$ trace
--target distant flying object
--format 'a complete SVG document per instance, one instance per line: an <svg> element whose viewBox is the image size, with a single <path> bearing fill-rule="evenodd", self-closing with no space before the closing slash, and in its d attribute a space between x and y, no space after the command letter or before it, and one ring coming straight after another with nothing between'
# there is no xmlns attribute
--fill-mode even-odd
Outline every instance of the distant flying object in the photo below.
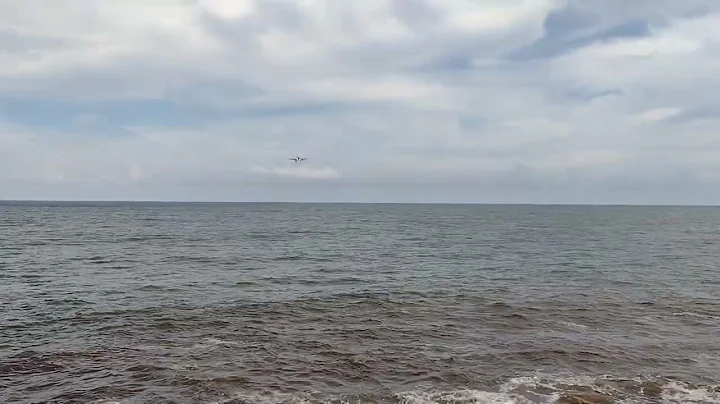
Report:
<svg viewBox="0 0 720 404"><path fill-rule="evenodd" d="M296 162L294 163L298 163L302 161L306 160L306 158L303 158L299 156L297 156L293 158L288 159L294 161Z"/></svg>

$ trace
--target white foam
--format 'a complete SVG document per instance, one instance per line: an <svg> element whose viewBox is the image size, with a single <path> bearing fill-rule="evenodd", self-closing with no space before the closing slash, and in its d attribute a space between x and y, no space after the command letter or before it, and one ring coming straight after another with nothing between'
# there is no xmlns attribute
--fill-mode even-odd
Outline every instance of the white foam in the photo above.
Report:
<svg viewBox="0 0 720 404"><path fill-rule="evenodd" d="M235 346L239 343L232 341L228 341L210 337L211 338L204 338L198 343L192 346L189 350L213 350L220 347Z"/></svg>
<svg viewBox="0 0 720 404"><path fill-rule="evenodd" d="M720 403L720 392L705 388L690 388L687 386L677 382L670 382L664 386L662 395L663 403L671 404L680 403L711 404L715 404Z"/></svg>
<svg viewBox="0 0 720 404"><path fill-rule="evenodd" d="M451 403L498 404L531 404L532 402L524 397L503 393L497 393L474 390L459 390L457 391L442 392L436 393L408 392L397 394L396 396L402 404L423 404L446 403Z"/></svg>
<svg viewBox="0 0 720 404"><path fill-rule="evenodd" d="M538 374L533 376L513 378L509 380L501 386L500 391L507 394L524 390L541 388L550 390L555 392L544 397L546 403L556 403L559 398L568 392L563 392L561 386L577 386L588 387L599 393L614 397L617 404L642 404L650 402L657 403L658 401L649 397L629 397L626 393L620 392L607 383L603 383L604 380L611 381L617 379L610 376L593 377L589 376L572 376L544 375ZM659 385L662 391L660 404L720 404L720 385L697 388L693 388L680 382L666 382ZM640 384L648 380L639 378L631 381ZM509 401L513 402L523 402L521 401Z"/></svg>
<svg viewBox="0 0 720 404"><path fill-rule="evenodd" d="M410 391L396 394L395 398L402 404L407 404L462 403L485 404L533 404L529 400L522 397L516 397L510 394L489 392L468 389L455 391L437 392ZM356 400L350 401L334 399L319 400L314 398L312 394L294 394L264 391L252 393L237 393L228 401L239 400L250 403L265 404L296 404L329 403L356 404ZM222 404L226 401L217 401L207 404Z"/></svg>
<svg viewBox="0 0 720 404"><path fill-rule="evenodd" d="M228 341L215 338L207 338L202 341L202 343L209 345L236 345L239 343L232 341Z"/></svg>
<svg viewBox="0 0 720 404"><path fill-rule="evenodd" d="M556 375L545 375L541 373L537 373L532 376L519 377L513 378L507 381L500 386L500 391L508 393L525 389L536 389L540 388L552 390L558 390L558 385L572 385L579 386L596 387L597 380L602 378L589 376L567 375L560 376ZM602 393L613 393L610 391L606 391L596 390Z"/></svg>
<svg viewBox="0 0 720 404"><path fill-rule="evenodd" d="M308 404L317 403L317 400L313 400L311 394L299 394L283 393L275 391L261 391L257 392L246 392L234 394L232 398L222 401L216 401L207 404L221 404L232 401L239 400L243 402L258 404Z"/></svg>
<svg viewBox="0 0 720 404"><path fill-rule="evenodd" d="M393 396L402 404L447 404L451 403L466 404L550 404L557 403L561 397L572 392L564 390L568 386L587 387L598 393L612 397L615 404L646 404L650 403L667 404L720 404L720 390L715 392L720 386L713 386L706 388L694 388L680 382L659 383L662 393L660 397L650 397L639 394L633 395L626 391L620 391L614 388L610 382L618 379L608 376L602 376L544 375L538 374L531 376L513 378L502 384L497 391L486 391L467 389L440 391L422 388L398 393ZM234 395L233 399L249 403L268 404L297 404L330 403L355 404L365 402L356 400L348 401L335 398L328 398L318 393L310 393L294 394L269 391L244 392ZM631 380L639 387L646 379ZM207 404L222 404L224 401Z"/></svg>
<svg viewBox="0 0 720 404"><path fill-rule="evenodd" d="M569 328L571 328L577 330L587 330L589 327L587 325L579 324L567 321L560 321L559 323Z"/></svg>
<svg viewBox="0 0 720 404"><path fill-rule="evenodd" d="M701 318L709 319L720 320L720 317L690 312L680 312L678 313L673 313L674 316L687 316Z"/></svg>

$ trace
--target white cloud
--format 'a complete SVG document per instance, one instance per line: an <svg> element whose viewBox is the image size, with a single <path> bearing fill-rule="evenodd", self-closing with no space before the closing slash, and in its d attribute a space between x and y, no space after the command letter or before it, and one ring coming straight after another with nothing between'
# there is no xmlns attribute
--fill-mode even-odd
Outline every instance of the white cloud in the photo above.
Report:
<svg viewBox="0 0 720 404"><path fill-rule="evenodd" d="M436 7L444 9L448 25L465 32L489 34L506 32L517 28L526 29L530 27L540 33L544 19L549 11L564 3L556 0L492 0L484 1L481 6L477 2L470 0L447 1L437 0L432 2Z"/></svg>
<svg viewBox="0 0 720 404"><path fill-rule="evenodd" d="M346 101L359 101L363 102L382 101L401 101L406 105L431 106L436 105L440 107L447 102L448 92L444 87L425 83L400 77L379 77L371 79L328 78L301 84L301 89L305 91L309 97L320 100L341 102Z"/></svg>
<svg viewBox="0 0 720 404"><path fill-rule="evenodd" d="M634 116L634 118L638 123L642 124L657 123L677 115L683 111L679 108L667 107L665 108L659 108L645 111Z"/></svg>
<svg viewBox="0 0 720 404"><path fill-rule="evenodd" d="M245 199L246 187L298 182L308 194L327 186L383 187L389 198L401 198L406 188L429 189L457 186L454 192L483 200L515 190L531 202L552 195L578 195L588 182L622 202L626 178L636 178L651 201L662 189L706 180L713 169L720 119L720 97L712 89L720 86L720 13L698 13L699 6L719 12L720 6L709 0L618 3L586 0L455 0L332 2L308 0L167 0L150 3L134 0L99 4L91 0L0 0L0 124L0 197L100 192L159 197L192 194L201 183L203 194ZM649 35L618 35L623 24L647 20ZM521 48L558 46L532 60L512 59ZM310 158L300 165L284 164L300 150ZM707 198L706 188L699 187L687 197ZM529 190L544 183L545 191ZM598 40L581 42L596 33ZM552 38L572 38L565 43Z"/></svg>
<svg viewBox="0 0 720 404"><path fill-rule="evenodd" d="M199 3L200 7L214 14L227 19L241 19L250 16L257 11L255 1L251 0L200 0Z"/></svg>
<svg viewBox="0 0 720 404"><path fill-rule="evenodd" d="M254 164L252 167L252 172L260 174L269 174L282 177L292 177L306 179L333 179L341 177L338 171L331 167L327 166L319 166L319 167L304 165L296 165L284 167L282 166L275 166L268 168Z"/></svg>
<svg viewBox="0 0 720 404"><path fill-rule="evenodd" d="M672 88L677 85L694 86L701 81L718 83L718 77L714 72L720 65L720 57L716 50L720 35L720 18L716 13L699 17L679 18L669 25L652 29L652 37L629 39L620 39L583 48L558 60L555 66L557 74L585 85L596 86L639 87L652 87L660 91L664 88Z"/></svg>
<svg viewBox="0 0 720 404"><path fill-rule="evenodd" d="M134 180L138 180L142 179L144 175L141 166L137 163L132 163L130 166L130 178Z"/></svg>

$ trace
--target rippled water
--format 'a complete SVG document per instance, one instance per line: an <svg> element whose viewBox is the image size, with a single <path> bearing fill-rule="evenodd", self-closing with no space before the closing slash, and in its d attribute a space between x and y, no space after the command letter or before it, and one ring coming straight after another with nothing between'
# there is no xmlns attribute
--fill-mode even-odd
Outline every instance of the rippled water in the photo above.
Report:
<svg viewBox="0 0 720 404"><path fill-rule="evenodd" d="M233 204L9 203L0 203L0 403L116 403L433 402L525 403L579 402L671 403L720 403L720 208L647 207Z"/></svg>

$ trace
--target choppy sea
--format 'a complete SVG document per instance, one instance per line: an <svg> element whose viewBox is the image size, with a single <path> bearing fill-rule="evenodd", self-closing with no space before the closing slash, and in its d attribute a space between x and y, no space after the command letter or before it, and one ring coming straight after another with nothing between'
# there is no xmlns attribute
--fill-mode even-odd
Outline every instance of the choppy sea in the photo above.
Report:
<svg viewBox="0 0 720 404"><path fill-rule="evenodd" d="M307 204L217 204L0 202L0 403L356 403L720 403L720 208L684 207Z"/></svg>

